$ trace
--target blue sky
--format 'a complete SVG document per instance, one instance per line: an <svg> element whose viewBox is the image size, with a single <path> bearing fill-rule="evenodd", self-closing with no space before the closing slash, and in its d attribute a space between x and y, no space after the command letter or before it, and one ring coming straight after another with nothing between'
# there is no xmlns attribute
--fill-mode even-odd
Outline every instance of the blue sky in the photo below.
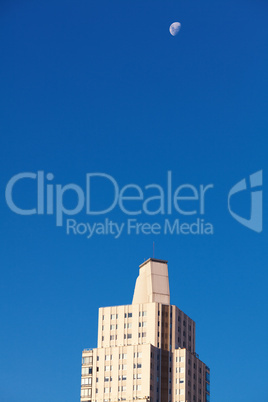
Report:
<svg viewBox="0 0 268 402"><path fill-rule="evenodd" d="M139 264L152 255L152 245L155 241L155 257L169 260L171 301L197 322L197 353L211 368L211 400L216 402L264 400L268 395L266 375L267 365L267 214L265 189L268 143L267 137L268 5L263 0L190 1L60 1L3 1L0 6L0 40L1 52L0 75L0 137L1 167L0 182L1 252L0 311L1 317L0 400L4 402L23 401L57 401L72 402L79 399L81 351L86 347L97 347L97 309L101 306L131 303ZM143 188L152 182L166 187L167 170L172 172L175 187L184 183L196 185L213 183L214 187L206 200L206 219L214 225L214 235L152 235L92 236L67 235L65 227L56 227L55 216L20 216L10 211L5 200L5 187L14 174L39 171L54 173L53 185L75 183L84 188L86 172L102 172L113 176L121 188L133 182ZM262 234L251 231L234 220L227 210L227 194L234 184L261 169L264 175L264 213ZM25 182L15 187L14 200L25 208L34 206L35 183ZM94 206L104 206L112 191L98 184L93 195ZM247 216L250 206L249 191L235 199L236 213ZM117 206L107 217L119 223L128 219ZM83 212L75 217L80 222L103 221L104 216L92 217ZM169 34L169 24L180 21L183 27L176 38ZM165 217L142 215L136 218L143 222L163 222ZM69 194L68 205L75 205L75 198ZM174 211L170 219L179 218Z"/></svg>

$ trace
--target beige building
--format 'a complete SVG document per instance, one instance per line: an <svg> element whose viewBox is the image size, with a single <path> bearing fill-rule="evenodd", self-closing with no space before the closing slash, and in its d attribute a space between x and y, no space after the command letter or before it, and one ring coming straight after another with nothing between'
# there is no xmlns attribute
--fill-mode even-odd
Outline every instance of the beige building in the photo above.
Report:
<svg viewBox="0 0 268 402"><path fill-rule="evenodd" d="M98 347L94 349L85 349L82 354L81 402L98 402L133 401L133 400L157 402L210 402L210 370L199 358L195 351L195 322L175 306L170 305L169 281L167 261L159 260L151 258L141 265L135 288L132 304L128 305L99 308L98 338Z"/></svg>

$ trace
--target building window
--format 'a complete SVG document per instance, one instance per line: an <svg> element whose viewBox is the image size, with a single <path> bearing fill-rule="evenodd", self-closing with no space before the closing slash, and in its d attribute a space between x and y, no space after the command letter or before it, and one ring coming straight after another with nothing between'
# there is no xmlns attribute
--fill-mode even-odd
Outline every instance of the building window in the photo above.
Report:
<svg viewBox="0 0 268 402"><path fill-rule="evenodd" d="M88 377L86 378L82 378L81 383L81 385L92 385L92 377Z"/></svg>
<svg viewBox="0 0 268 402"><path fill-rule="evenodd" d="M92 363L92 356L88 357L83 357L82 359L82 363L83 365L87 364L87 365L91 363Z"/></svg>
<svg viewBox="0 0 268 402"><path fill-rule="evenodd" d="M124 339L131 339L132 338L132 334L124 334Z"/></svg>
<svg viewBox="0 0 268 402"><path fill-rule="evenodd" d="M92 395L92 390L91 388L89 389L82 389L81 392L81 397L91 397Z"/></svg>
<svg viewBox="0 0 268 402"><path fill-rule="evenodd" d="M147 315L147 311L142 311L144 312L139 312L139 317L143 316L142 317L148 316Z"/></svg>
<svg viewBox="0 0 268 402"><path fill-rule="evenodd" d="M82 367L82 375L85 375L92 374L92 368L90 367L91 368L87 367Z"/></svg>
<svg viewBox="0 0 268 402"><path fill-rule="evenodd" d="M119 386L118 389L119 393L120 391L125 392L126 390L126 386Z"/></svg>

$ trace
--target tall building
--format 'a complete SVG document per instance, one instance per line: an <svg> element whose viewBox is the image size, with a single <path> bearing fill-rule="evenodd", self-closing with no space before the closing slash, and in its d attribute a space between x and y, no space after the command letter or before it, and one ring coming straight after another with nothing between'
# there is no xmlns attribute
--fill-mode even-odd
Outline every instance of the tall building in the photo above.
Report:
<svg viewBox="0 0 268 402"><path fill-rule="evenodd" d="M128 305L100 308L98 326L98 347L94 349L85 349L82 354L81 402L108 402L137 400L147 402L210 402L210 370L199 358L195 350L195 322L177 307L170 304L169 282L167 261L151 258L141 265L135 288L132 304Z"/></svg>

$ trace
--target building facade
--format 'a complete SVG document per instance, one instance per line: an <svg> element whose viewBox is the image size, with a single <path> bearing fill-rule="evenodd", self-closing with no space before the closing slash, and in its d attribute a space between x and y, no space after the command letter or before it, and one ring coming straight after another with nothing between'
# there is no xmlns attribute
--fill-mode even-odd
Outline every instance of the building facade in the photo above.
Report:
<svg viewBox="0 0 268 402"><path fill-rule="evenodd" d="M210 370L199 358L195 350L195 322L177 307L170 304L169 282L167 261L151 258L141 265L135 288L132 304L128 305L100 308L98 324L98 347L94 349L84 349L82 356L81 402L101 402L130 401L134 400L156 402L210 402Z"/></svg>

